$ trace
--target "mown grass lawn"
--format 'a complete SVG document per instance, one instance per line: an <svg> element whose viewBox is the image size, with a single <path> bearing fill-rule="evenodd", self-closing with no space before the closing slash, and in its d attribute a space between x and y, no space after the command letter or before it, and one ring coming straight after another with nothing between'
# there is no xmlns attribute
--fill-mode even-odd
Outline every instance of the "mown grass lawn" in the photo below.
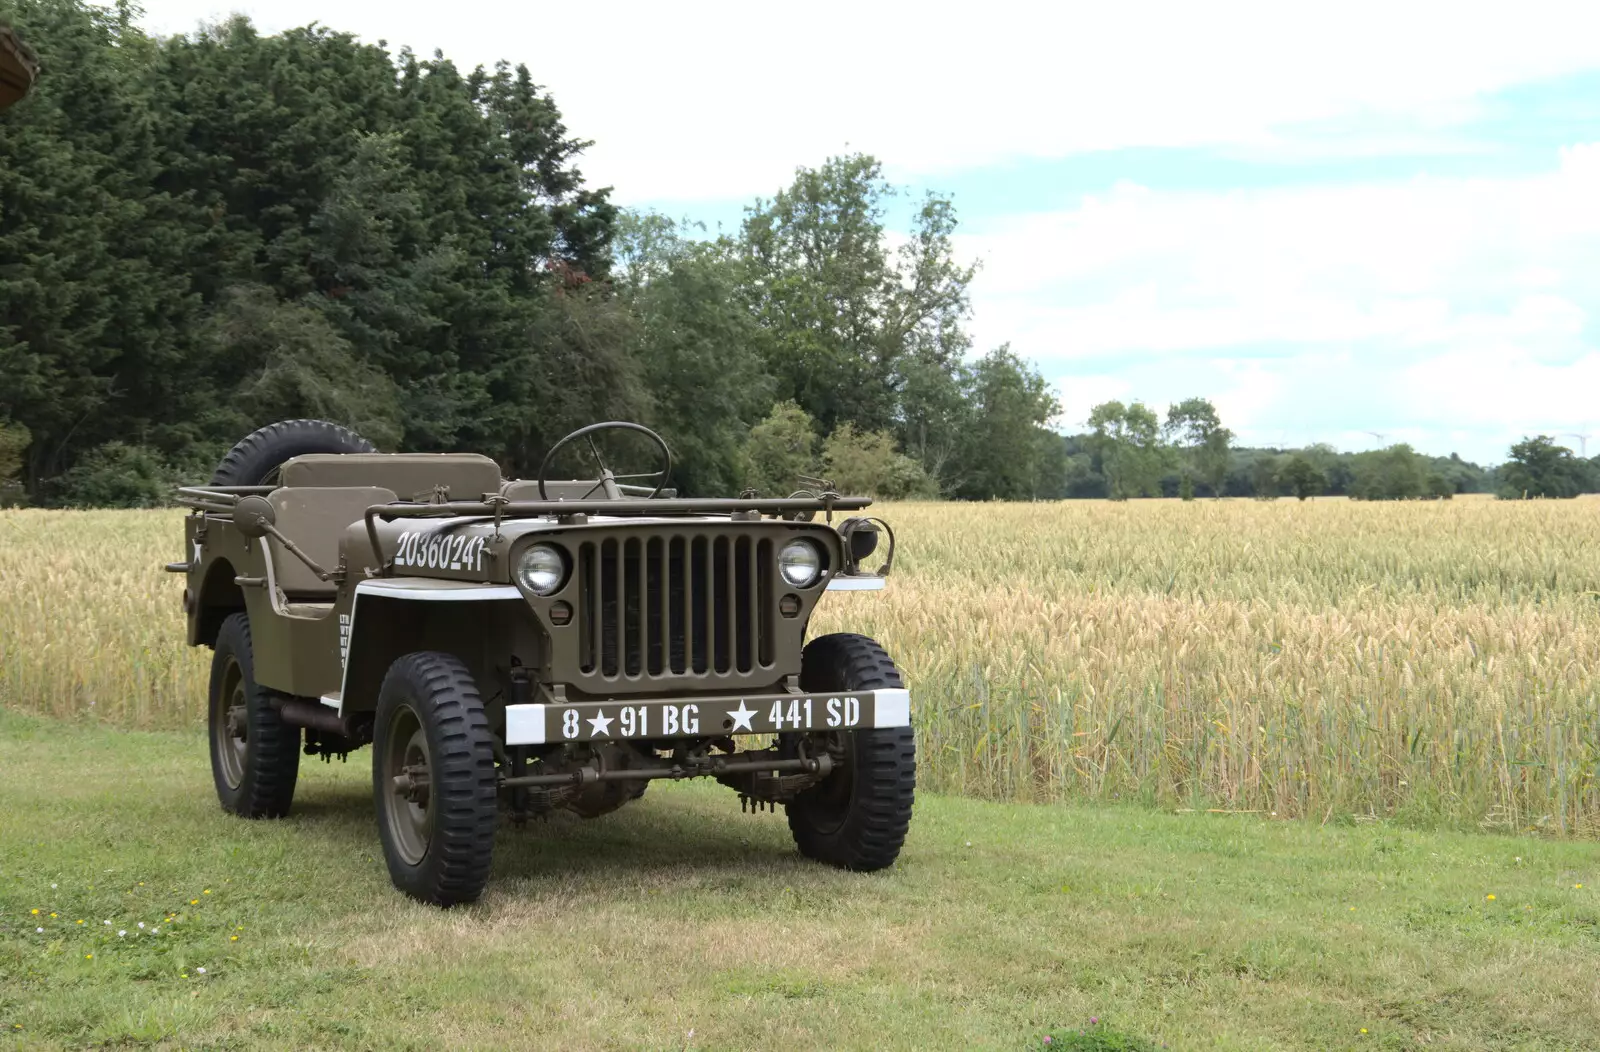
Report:
<svg viewBox="0 0 1600 1052"><path fill-rule="evenodd" d="M202 736L119 732L0 713L0 1028L16 1046L300 1047L1039 1048L1046 1032L1068 1037L1096 1017L1107 1030L1178 1048L1591 1048L1600 1042L1600 849L1588 843L1114 808L1003 805L924 795L901 864L888 874L856 875L823 869L796 856L780 815L740 815L734 795L713 785L657 785L631 809L589 823L558 821L500 834L494 883L479 906L443 912L413 904L392 891L376 844L365 752L343 765L306 760L294 818L244 823L217 809Z"/></svg>

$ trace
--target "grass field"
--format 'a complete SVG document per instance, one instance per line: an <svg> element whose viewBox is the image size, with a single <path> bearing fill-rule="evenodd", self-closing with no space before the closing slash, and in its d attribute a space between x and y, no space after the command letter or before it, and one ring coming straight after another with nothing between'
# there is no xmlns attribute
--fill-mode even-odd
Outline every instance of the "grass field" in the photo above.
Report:
<svg viewBox="0 0 1600 1052"><path fill-rule="evenodd" d="M1600 1010L1600 868L1592 845L1569 840L1406 830L1389 823L1331 824L1156 811L1131 806L1013 805L923 794L902 862L881 875L849 875L800 860L779 815L740 815L732 793L706 785L657 785L633 807L594 822L558 821L499 834L494 880L480 905L442 913L393 893L377 847L366 765L305 763L294 818L252 823L223 815L212 796L204 737L194 732L129 732L0 714L0 1047L317 1048L1040 1048L1053 1030L1056 1049L1096 1018L1102 1031L1185 1049L1593 1049Z"/></svg>
<svg viewBox="0 0 1600 1052"><path fill-rule="evenodd" d="M814 627L874 633L898 656L914 692L924 786L992 799L1131 801L1327 819L1358 814L1418 823L1591 835L1600 830L1600 701L1600 506L1594 501L1524 502L1460 499L1440 503L1360 504L1339 500L887 506L902 546L889 591L830 597ZM193 727L202 722L205 656L182 647L178 581L158 568L181 555L178 512L49 512L0 510L0 707L143 729Z"/></svg>

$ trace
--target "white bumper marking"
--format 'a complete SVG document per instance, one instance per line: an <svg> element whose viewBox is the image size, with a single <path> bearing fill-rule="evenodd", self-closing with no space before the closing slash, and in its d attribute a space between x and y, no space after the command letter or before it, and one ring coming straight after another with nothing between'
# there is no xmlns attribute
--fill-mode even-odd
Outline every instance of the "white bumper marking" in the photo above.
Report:
<svg viewBox="0 0 1600 1052"><path fill-rule="evenodd" d="M520 591L513 585L489 585L425 578L390 578L362 581L356 585L356 594L429 601L461 601L510 600L522 598Z"/></svg>
<svg viewBox="0 0 1600 1052"><path fill-rule="evenodd" d="M543 704L512 704L506 706L506 729L504 745L540 745L549 743L546 737L546 711L550 706ZM909 690L902 688L881 688L873 691L853 692L855 697L870 696L874 697L874 719L871 726L879 728L911 726ZM740 701L740 712L744 711L744 701L740 699L727 699ZM815 730L827 730L821 726L815 726ZM734 710L729 710L729 716L734 715Z"/></svg>
<svg viewBox="0 0 1600 1052"><path fill-rule="evenodd" d="M533 745L545 743L545 704L512 704L505 707L506 717L506 728L505 745Z"/></svg>
<svg viewBox="0 0 1600 1052"><path fill-rule="evenodd" d="M875 691L875 727L906 727L911 725L909 691L903 688L881 688Z"/></svg>
<svg viewBox="0 0 1600 1052"><path fill-rule="evenodd" d="M886 578L879 576L835 576L829 580L826 586L826 590L852 591L859 590L883 590L886 586Z"/></svg>

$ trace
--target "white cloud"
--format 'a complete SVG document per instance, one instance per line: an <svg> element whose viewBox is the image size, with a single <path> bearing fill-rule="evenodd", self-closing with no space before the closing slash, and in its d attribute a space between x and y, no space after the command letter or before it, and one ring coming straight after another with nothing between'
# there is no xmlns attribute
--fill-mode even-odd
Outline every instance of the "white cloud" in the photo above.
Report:
<svg viewBox="0 0 1600 1052"><path fill-rule="evenodd" d="M459 0L449 8L384 1L144 0L152 28L171 33L239 8L269 32L314 21L429 55L437 46L461 65L521 60L554 95L573 134L597 141L581 163L592 185L615 185L619 202L747 200L786 183L795 167L849 148L876 153L905 179L1120 147L1224 147L1241 156L1306 157L1458 149L1453 132L1480 112L1488 94L1515 84L1600 67L1600 6L1588 0L1483 4L1462 0L1362 0L1317 6L1269 0L1207 3L941 3L675 4L638 0L588 8L502 0ZM1141 397L1154 404L1199 393L1214 397L1232 426L1253 441L1364 443L1404 440L1493 460L1524 430L1589 430L1585 393L1596 389L1591 309L1600 299L1600 144L1569 150L1555 174L1529 179L1418 179L1404 184L1176 194L1122 184L1063 213L1010 218L961 236L962 249L987 259L975 291L976 331L983 347L1006 341L1063 381L1069 423L1105 397Z"/></svg>
<svg viewBox="0 0 1600 1052"><path fill-rule="evenodd" d="M459 63L523 60L552 91L576 134L597 140L584 165L595 182L618 186L623 200L746 198L784 184L794 168L848 148L871 151L907 173L935 173L1018 159L1128 146L1234 144L1264 150L1304 147L1278 142L1273 129L1288 123L1399 113L1419 129L1446 128L1471 112L1475 96L1512 83L1600 64L1600 6L1585 2L1503 4L1350 2L1320 7L1279 2L1177 3L966 4L818 2L803 4L617 2L589 8L500 0L462 0L448 7L377 0L345 0L335 8L312 0L145 0L149 23L160 32L185 31L234 7L271 31L315 20L428 55L437 46ZM1386 149L1385 142L1339 148Z"/></svg>
<svg viewBox="0 0 1600 1052"><path fill-rule="evenodd" d="M1461 443L1463 454L1496 460L1523 431L1586 430L1600 418L1592 393L1600 387L1600 354L1590 313L1600 285L1600 144L1566 149L1550 174L1522 178L1445 180L1421 178L1398 184L1218 192L1156 192L1125 184L1068 212L1006 218L961 238L961 249L986 260L974 287L975 331L982 347L1005 340L1062 382L1063 391L1117 388L1154 404L1195 394L1213 396L1232 426L1259 441L1315 441L1352 429L1425 436L1430 449Z"/></svg>
<svg viewBox="0 0 1600 1052"><path fill-rule="evenodd" d="M1500 349L1441 355L1411 365L1403 371L1404 381L1416 394L1420 418L1441 425L1460 421L1500 426L1509 433L1520 428L1549 431L1573 429L1583 433L1600 420L1600 410L1595 397L1600 388L1600 351L1591 351L1571 362L1553 363L1539 361L1534 352L1514 345Z"/></svg>
<svg viewBox="0 0 1600 1052"><path fill-rule="evenodd" d="M1083 429L1094 406L1112 400L1132 401L1139 397L1128 378L1114 375L1083 377L1064 387L1060 392L1061 410L1055 423L1069 432Z"/></svg>

